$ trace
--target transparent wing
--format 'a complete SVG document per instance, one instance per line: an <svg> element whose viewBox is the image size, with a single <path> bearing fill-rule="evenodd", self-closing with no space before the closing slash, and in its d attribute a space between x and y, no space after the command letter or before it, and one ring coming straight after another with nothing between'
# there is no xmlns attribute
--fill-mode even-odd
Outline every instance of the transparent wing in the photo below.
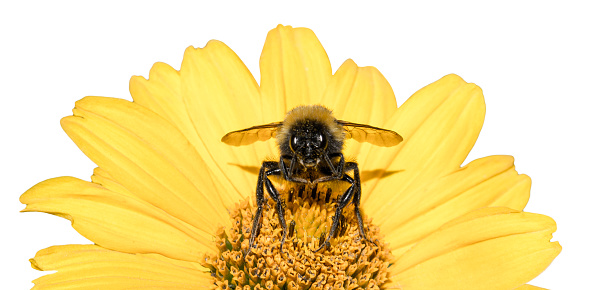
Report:
<svg viewBox="0 0 595 290"><path fill-rule="evenodd" d="M337 120L338 123L342 125L345 132L345 139L350 139L351 138L359 142L367 142L377 146L385 147L389 147L394 146L398 144L403 141L403 138L397 133L393 131L372 126L363 124L352 123L347 121Z"/></svg>
<svg viewBox="0 0 595 290"><path fill-rule="evenodd" d="M283 122L276 122L268 124L255 126L241 130L230 132L222 137L221 141L229 145L235 146L239 146L248 145L253 143L257 141L265 141L275 136L277 129Z"/></svg>

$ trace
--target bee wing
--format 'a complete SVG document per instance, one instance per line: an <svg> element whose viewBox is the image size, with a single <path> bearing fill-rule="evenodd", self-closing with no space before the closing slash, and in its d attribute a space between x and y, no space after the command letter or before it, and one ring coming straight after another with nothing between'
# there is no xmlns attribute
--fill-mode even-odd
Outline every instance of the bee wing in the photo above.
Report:
<svg viewBox="0 0 595 290"><path fill-rule="evenodd" d="M393 131L372 126L363 124L359 124L345 121L341 120L337 120L338 123L342 125L345 133L345 138L347 139L351 138L359 142L367 142L377 146L385 147L389 147L394 146L398 144L403 141L403 138L397 133Z"/></svg>
<svg viewBox="0 0 595 290"><path fill-rule="evenodd" d="M239 146L248 145L253 143L257 141L265 141L275 136L277 129L283 122L275 122L273 123L265 124L227 133L226 135L222 137L221 141L229 145L235 146Z"/></svg>

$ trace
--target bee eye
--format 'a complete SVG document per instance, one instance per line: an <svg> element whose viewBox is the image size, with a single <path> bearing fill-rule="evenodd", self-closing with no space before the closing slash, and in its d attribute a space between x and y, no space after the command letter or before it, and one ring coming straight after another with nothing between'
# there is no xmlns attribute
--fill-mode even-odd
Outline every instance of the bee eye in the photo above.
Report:
<svg viewBox="0 0 595 290"><path fill-rule="evenodd" d="M317 139L318 147L321 148L326 149L327 145L327 139L325 135L324 134L320 134L315 138Z"/></svg>
<svg viewBox="0 0 595 290"><path fill-rule="evenodd" d="M295 152L295 148L296 149L298 148L300 143L302 143L301 140L301 138L297 136L292 136L290 139L290 149Z"/></svg>

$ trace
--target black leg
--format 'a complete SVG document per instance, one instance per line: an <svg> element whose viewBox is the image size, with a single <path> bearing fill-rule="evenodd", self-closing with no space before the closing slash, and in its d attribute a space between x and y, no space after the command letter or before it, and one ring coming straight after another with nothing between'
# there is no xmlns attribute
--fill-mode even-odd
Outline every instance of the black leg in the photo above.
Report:
<svg viewBox="0 0 595 290"><path fill-rule="evenodd" d="M331 175L329 176L324 176L317 179L312 183L315 183L324 182L334 180L341 180L344 174L344 169L345 161L344 157L342 153L337 153L333 154L324 154L324 159L331 171ZM331 158L337 158L335 157L340 157L339 162L336 167L334 166Z"/></svg>
<svg viewBox="0 0 595 290"><path fill-rule="evenodd" d="M282 236L280 247L280 252L283 253L283 245L285 241L287 233L287 228L284 215L284 210L283 203L280 198L280 195L268 177L270 175L281 175L281 169L274 169L266 172L264 180L267 191L269 195L276 203L278 218L283 231Z"/></svg>
<svg viewBox="0 0 595 290"><path fill-rule="evenodd" d="M356 191L353 198L354 210L355 215L357 219L359 231L360 233L360 237L376 246L378 245L366 236L360 211L359 207L361 198L361 181L359 173L359 169L357 163L353 162L349 162L346 166L347 170L354 170L354 183L356 186Z"/></svg>
<svg viewBox="0 0 595 290"><path fill-rule="evenodd" d="M292 159L295 157L287 156L282 156L280 157L279 166L280 170L281 168L282 175L285 180L289 180L291 177L293 173L293 164L294 160ZM285 162L285 159L290 159L290 168L288 168Z"/></svg>
<svg viewBox="0 0 595 290"><path fill-rule="evenodd" d="M297 163L297 158L295 155L291 156L281 156L280 158L279 165L283 178L288 181L300 183L309 183L308 180L301 178L293 176ZM289 168L287 166L285 162L285 159L290 159L290 163Z"/></svg>
<svg viewBox="0 0 595 290"><path fill-rule="evenodd" d="M336 153L334 154L324 154L324 158L332 173L332 177L336 178L334 179L339 179L344 173L344 169L345 161L344 157L342 153ZM331 158L335 158L336 157L340 157L339 163L338 163L337 167L334 166L332 161Z"/></svg>
<svg viewBox="0 0 595 290"><path fill-rule="evenodd" d="M322 243L320 247L313 252L317 252L328 245L330 239L334 234L339 224L340 219L342 215L343 208L349 204L349 202L352 198L355 188L353 183L339 198L337 202L337 207L335 213L333 217L331 228L324 243ZM343 179L341 180L348 181Z"/></svg>
<svg viewBox="0 0 595 290"><path fill-rule="evenodd" d="M262 164L259 174L257 184L256 192L257 210L253 220L253 224L249 244L249 248L245 255L249 254L253 246L261 226L262 212L264 201L264 191L263 187L265 187L269 195L276 203L276 207L280 224L283 230L283 234L280 247L282 253L283 244L285 240L287 232L287 228L284 216L284 212L283 203L281 202L280 195L268 177L270 175L279 175L283 173L279 163L270 161L267 161ZM284 167L284 164L280 165Z"/></svg>
<svg viewBox="0 0 595 290"><path fill-rule="evenodd" d="M361 197L361 182L357 163L353 162L347 162L344 166L346 171L354 170L354 177L352 178L345 173L340 180L351 183L351 185L344 194L340 196L337 202L337 207L329 233L324 243L317 249L313 252L317 252L328 245L330 239L334 234L339 224L343 209L352 201L354 205L354 212L357 219L360 235L363 239L376 245L373 241L369 240L365 234L362 217L359 209L359 205Z"/></svg>
<svg viewBox="0 0 595 290"><path fill-rule="evenodd" d="M290 162L289 173L286 179L286 180L290 180L295 172L296 167L297 163L297 156L294 154L292 157Z"/></svg>
<svg viewBox="0 0 595 290"><path fill-rule="evenodd" d="M253 224L251 229L251 233L249 243L249 247L245 255L247 256L250 252L253 246L261 225L262 211L265 199L264 198L264 193L263 186L264 182L265 172L268 168L275 167L274 162L263 162L259 172L257 183L256 192L256 198L257 208L255 216L253 218Z"/></svg>

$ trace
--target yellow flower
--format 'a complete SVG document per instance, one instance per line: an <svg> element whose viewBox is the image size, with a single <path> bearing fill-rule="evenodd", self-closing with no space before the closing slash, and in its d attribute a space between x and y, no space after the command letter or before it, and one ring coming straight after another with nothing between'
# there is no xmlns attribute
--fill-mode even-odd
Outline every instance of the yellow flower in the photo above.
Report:
<svg viewBox="0 0 595 290"><path fill-rule="evenodd" d="M480 88L454 75L448 75L420 90L398 108L391 87L378 70L372 67L359 67L349 59L333 75L326 53L313 32L307 29L278 26L268 34L260 61L261 81L259 86L241 60L224 43L212 41L203 49L187 48L180 71L162 63L155 63L148 78L132 77L129 88L135 102L105 97L87 97L75 103L74 115L62 119L62 127L84 153L97 165L90 182L70 177L59 177L41 182L22 195L21 202L27 204L25 211L46 212L69 219L76 230L96 244L55 246L39 251L31 261L35 270L58 270L34 281L38 289L227 288L242 280L253 288L354 287L390 289L539 289L525 284L544 270L561 251L560 244L550 241L557 225L550 217L522 212L529 198L530 178L516 173L511 156L489 156L460 167L474 143L483 124L485 105ZM331 263L328 269L289 262L297 256L272 256L255 261L233 260L228 249L236 250L241 239L228 236L238 218L249 216L252 209L245 200L253 198L256 179L255 171L264 159L277 156L274 142L258 142L250 146L230 147L219 141L229 131L281 120L289 109L302 104L322 104L333 109L336 118L395 130L405 138L398 147L384 148L348 141L344 155L356 157L362 171L362 207L368 226L380 243L376 257L354 262L353 272L333 265L331 251L319 255ZM279 283L279 272L270 266L273 262L295 272L295 281ZM315 219L324 214L324 203L314 212L315 204L301 212ZM274 242L280 231L262 230L260 236ZM325 279L316 285L304 277L313 270L312 279ZM336 240L349 242L356 239L346 235ZM221 268L216 259L226 251ZM249 267L265 270L254 276ZM291 255L313 255L310 250Z"/></svg>

